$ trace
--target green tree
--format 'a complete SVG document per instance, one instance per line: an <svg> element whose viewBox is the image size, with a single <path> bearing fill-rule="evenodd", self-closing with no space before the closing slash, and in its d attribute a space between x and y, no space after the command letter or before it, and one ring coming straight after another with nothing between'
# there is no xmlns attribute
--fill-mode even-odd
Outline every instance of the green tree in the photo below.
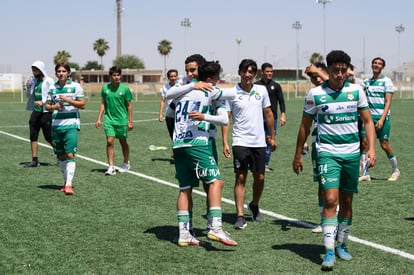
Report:
<svg viewBox="0 0 414 275"><path fill-rule="evenodd" d="M324 57L320 53L314 52L311 56L309 60L311 64L313 64L320 63L324 61Z"/></svg>
<svg viewBox="0 0 414 275"><path fill-rule="evenodd" d="M59 63L63 63L67 64L69 62L69 58L71 57L70 53L65 51L66 50L61 50L63 51L58 51L56 55L54 57L54 63L55 65Z"/></svg>
<svg viewBox="0 0 414 275"><path fill-rule="evenodd" d="M168 56L172 49L172 45L171 47L172 42L169 41L164 39L165 40L161 40L158 44L158 48L157 48L160 54L163 58L164 65L163 70L163 77L165 77L167 65L166 67L166 57Z"/></svg>
<svg viewBox="0 0 414 275"><path fill-rule="evenodd" d="M101 67L103 71L104 66L103 65L103 57L109 49L110 48L107 41L106 41L102 38L100 38L96 40L93 45L93 50L97 52L97 53L100 58L101 62Z"/></svg>
<svg viewBox="0 0 414 275"><path fill-rule="evenodd" d="M79 64L71 62L66 63L69 65L71 69L78 70L80 70L80 68Z"/></svg>
<svg viewBox="0 0 414 275"><path fill-rule="evenodd" d="M83 68L81 69L84 70L103 70L102 66L97 62L99 61L87 61L87 62Z"/></svg>
<svg viewBox="0 0 414 275"><path fill-rule="evenodd" d="M133 55L123 55L117 58L113 61L113 65L116 66L120 67L122 69L145 69L145 65L143 61L138 57Z"/></svg>

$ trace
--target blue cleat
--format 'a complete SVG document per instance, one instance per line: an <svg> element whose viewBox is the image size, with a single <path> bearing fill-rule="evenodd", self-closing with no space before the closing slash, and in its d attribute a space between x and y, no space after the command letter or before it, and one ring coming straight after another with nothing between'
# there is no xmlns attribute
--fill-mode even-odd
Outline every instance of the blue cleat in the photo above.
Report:
<svg viewBox="0 0 414 275"><path fill-rule="evenodd" d="M332 271L335 263L335 254L333 250L327 250L322 263L321 268L322 271Z"/></svg>
<svg viewBox="0 0 414 275"><path fill-rule="evenodd" d="M347 249L345 244L343 243L337 245L335 251L336 249L336 254L340 259L348 261L352 259L352 257L349 253Z"/></svg>

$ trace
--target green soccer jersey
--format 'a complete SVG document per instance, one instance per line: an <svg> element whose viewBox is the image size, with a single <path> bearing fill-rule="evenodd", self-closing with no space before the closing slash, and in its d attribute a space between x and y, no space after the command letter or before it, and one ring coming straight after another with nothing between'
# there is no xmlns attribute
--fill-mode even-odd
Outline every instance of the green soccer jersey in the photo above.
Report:
<svg viewBox="0 0 414 275"><path fill-rule="evenodd" d="M368 102L372 117L376 120L380 119L384 111L385 101L385 95L388 93L394 94L394 90L392 80L383 75L377 79L372 78L364 80L364 84ZM387 115L391 114L389 111Z"/></svg>
<svg viewBox="0 0 414 275"><path fill-rule="evenodd" d="M66 102L59 101L59 96L63 95L74 100L84 98L84 93L82 88L79 83L74 82L70 80L63 87L57 82L54 87L50 89L50 92L47 98L47 103L53 104L60 103L61 107L58 111L53 112L52 119L52 129L64 130L73 128L80 129L80 116L78 108Z"/></svg>
<svg viewBox="0 0 414 275"><path fill-rule="evenodd" d="M43 80L36 80L36 83L34 89L34 101L42 101L42 88ZM38 106L34 105L33 110L35 112L43 112L43 106Z"/></svg>
<svg viewBox="0 0 414 275"><path fill-rule="evenodd" d="M101 97L104 101L105 105L104 121L105 124L118 125L128 125L128 110L127 108L128 104L132 99L132 94L129 88L125 85L121 84L116 87L110 84L107 84L102 87L101 93Z"/></svg>
<svg viewBox="0 0 414 275"><path fill-rule="evenodd" d="M365 94L359 85L346 82L341 90L337 91L333 90L328 87L327 82L310 90L306 98L304 109L304 115L310 116L316 120L316 149L319 155L336 156L340 156L344 157L359 154L359 148L360 144L358 126L358 111L368 109L368 104Z"/></svg>

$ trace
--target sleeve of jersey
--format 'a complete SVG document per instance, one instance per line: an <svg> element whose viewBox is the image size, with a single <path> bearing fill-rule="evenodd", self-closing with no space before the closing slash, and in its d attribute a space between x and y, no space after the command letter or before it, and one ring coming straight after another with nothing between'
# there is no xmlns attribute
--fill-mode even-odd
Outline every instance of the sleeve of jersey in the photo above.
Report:
<svg viewBox="0 0 414 275"><path fill-rule="evenodd" d="M126 101L128 102L133 100L131 99L133 99L131 89L130 91L129 87L126 87L125 100Z"/></svg>
<svg viewBox="0 0 414 275"><path fill-rule="evenodd" d="M394 89L392 81L389 79L388 79L385 84L386 85L385 88L385 92L388 93L394 93Z"/></svg>
<svg viewBox="0 0 414 275"><path fill-rule="evenodd" d="M204 121L212 123L218 126L228 125L228 115L225 109L224 108L220 108L218 109L217 110L217 115L213 115L205 114L204 117Z"/></svg>
<svg viewBox="0 0 414 275"><path fill-rule="evenodd" d="M227 100L233 100L236 96L236 90L234 89L221 89L221 95L220 99Z"/></svg>
<svg viewBox="0 0 414 275"><path fill-rule="evenodd" d="M316 113L316 106L312 91L313 90L310 90L307 95L305 99L304 107L303 111L303 115L306 116L313 117Z"/></svg>
<svg viewBox="0 0 414 275"><path fill-rule="evenodd" d="M76 98L84 98L84 93L83 89L80 85L76 85Z"/></svg>
<svg viewBox="0 0 414 275"><path fill-rule="evenodd" d="M170 88L166 93L166 99L171 99L176 98L189 92L193 90L194 88L195 83L193 82L182 86L178 85L174 85L176 86Z"/></svg>
<svg viewBox="0 0 414 275"><path fill-rule="evenodd" d="M359 90L359 92L358 109L361 110L365 110L369 108L368 105L367 98L365 93L361 87Z"/></svg>
<svg viewBox="0 0 414 275"><path fill-rule="evenodd" d="M263 98L262 105L263 109L267 107L270 107L271 105L271 103L267 92L263 93Z"/></svg>

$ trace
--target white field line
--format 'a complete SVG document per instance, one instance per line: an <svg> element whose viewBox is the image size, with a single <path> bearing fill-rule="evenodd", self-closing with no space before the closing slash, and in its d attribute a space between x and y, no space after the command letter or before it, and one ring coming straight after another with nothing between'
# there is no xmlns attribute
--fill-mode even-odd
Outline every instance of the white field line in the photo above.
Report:
<svg viewBox="0 0 414 275"><path fill-rule="evenodd" d="M375 243L352 236L349 236L348 239L354 242L358 243L380 250L406 258L414 261L414 255L400 250L391 248L380 244ZM271 211L260 209L261 213L281 220L285 220L297 225L309 228L312 228L314 225L308 222L285 216ZM161 184L178 189L179 185L158 178L129 170L127 173ZM104 166L109 166L106 162L101 161L78 154L77 153L76 157L90 162ZM5 132L0 130L0 134L1 134L20 140L27 142L30 142L30 140L16 135ZM235 206L235 202L233 200L222 198L223 203L224 202ZM207 195L203 192L198 190L193 190L193 193L203 196ZM45 147L51 149L50 145L39 142L39 146ZM247 209L247 204L243 206Z"/></svg>

